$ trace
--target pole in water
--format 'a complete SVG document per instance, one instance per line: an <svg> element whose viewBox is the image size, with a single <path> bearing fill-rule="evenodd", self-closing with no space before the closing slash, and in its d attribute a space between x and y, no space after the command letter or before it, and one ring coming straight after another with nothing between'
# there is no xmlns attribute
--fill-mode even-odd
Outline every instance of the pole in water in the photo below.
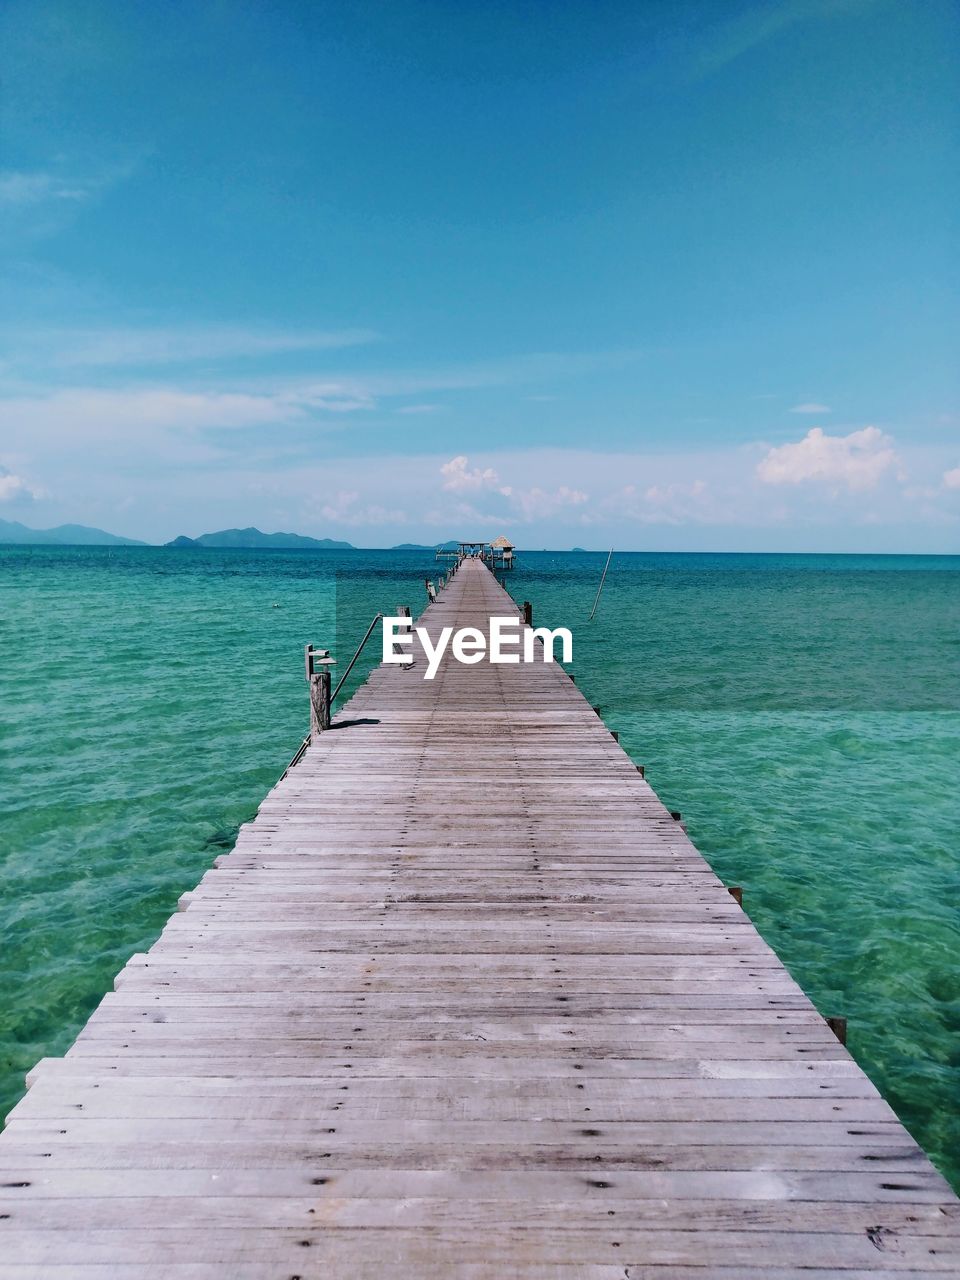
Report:
<svg viewBox="0 0 960 1280"><path fill-rule="evenodd" d="M613 552L613 549L611 548L605 565L594 604L589 620L593 620L599 601Z"/></svg>

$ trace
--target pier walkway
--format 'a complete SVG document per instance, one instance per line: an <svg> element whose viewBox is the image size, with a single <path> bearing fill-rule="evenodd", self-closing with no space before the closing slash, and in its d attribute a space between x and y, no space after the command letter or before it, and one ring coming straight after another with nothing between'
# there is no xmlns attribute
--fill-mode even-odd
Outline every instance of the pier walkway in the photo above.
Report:
<svg viewBox="0 0 960 1280"><path fill-rule="evenodd" d="M423 656L412 669L379 668L266 800L146 954L133 957L64 1058L40 1062L0 1141L0 1280L374 1280L817 1280L960 1275L960 1204L559 665L463 665L447 655L435 681L423 681ZM420 620L435 634L442 625L478 625L517 609L483 564L468 559Z"/></svg>

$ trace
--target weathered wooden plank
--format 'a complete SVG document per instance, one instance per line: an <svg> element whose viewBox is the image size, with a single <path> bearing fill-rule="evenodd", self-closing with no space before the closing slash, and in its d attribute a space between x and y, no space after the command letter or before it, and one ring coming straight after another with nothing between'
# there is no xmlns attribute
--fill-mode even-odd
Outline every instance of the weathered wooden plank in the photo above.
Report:
<svg viewBox="0 0 960 1280"><path fill-rule="evenodd" d="M891 1270L924 1268L929 1274L955 1276L960 1265L960 1249L951 1237L939 1237L932 1248L929 1237L878 1229L879 1245L867 1233L748 1231L636 1230L613 1221L607 1232L546 1232L536 1229L472 1232L391 1228L388 1247L391 1267L415 1275L423 1264L457 1267L461 1258L482 1256L490 1275L509 1273L516 1258L543 1265L591 1265L603 1257L615 1257L622 1274L636 1266L738 1266L791 1265L801 1258L805 1267L845 1269L875 1267L878 1252ZM87 1262L215 1262L229 1266L232 1260L296 1266L303 1262L307 1248L311 1267L335 1268L333 1274L348 1276L356 1263L383 1263L385 1243L377 1231L346 1228L331 1229L320 1214L311 1226L272 1228L142 1228L138 1230L29 1231L8 1224L4 1232L7 1264L63 1264L82 1256Z"/></svg>
<svg viewBox="0 0 960 1280"><path fill-rule="evenodd" d="M536 1204L565 1200L617 1211L621 1201L651 1200L658 1204L707 1200L723 1206L745 1202L767 1206L780 1204L865 1205L883 1215L889 1205L932 1205L948 1224L954 1222L956 1207L942 1178L931 1167L893 1176L886 1170L826 1171L778 1170L617 1170L615 1177L549 1170L437 1170L345 1169L339 1165L316 1169L305 1163L246 1165L218 1158L215 1165L173 1169L141 1163L113 1168L93 1167L87 1151L87 1163L71 1167L52 1167L38 1158L10 1166L2 1191L21 1206L36 1198L57 1199L93 1196L195 1197L199 1195L283 1197L288 1196L332 1197L336 1200L387 1201L386 1209L400 1213L407 1202L438 1197L451 1201L487 1200L526 1205L527 1222L535 1223ZM698 1219L690 1216L691 1230Z"/></svg>

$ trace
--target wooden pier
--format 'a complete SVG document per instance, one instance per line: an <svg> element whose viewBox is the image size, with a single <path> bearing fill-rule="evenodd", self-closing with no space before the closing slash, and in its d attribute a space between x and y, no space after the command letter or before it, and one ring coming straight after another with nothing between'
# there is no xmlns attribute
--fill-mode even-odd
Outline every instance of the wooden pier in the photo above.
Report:
<svg viewBox="0 0 960 1280"><path fill-rule="evenodd" d="M0 1140L0 1279L5 1280L330 1280L447 1280L809 1280L960 1275L960 1204L559 665L463 665L447 655L435 681L424 681L422 655L411 669L380 667L269 795L235 846L185 899L149 953L132 957L65 1057L39 1063ZM480 560L465 560L420 625L478 625L517 609Z"/></svg>

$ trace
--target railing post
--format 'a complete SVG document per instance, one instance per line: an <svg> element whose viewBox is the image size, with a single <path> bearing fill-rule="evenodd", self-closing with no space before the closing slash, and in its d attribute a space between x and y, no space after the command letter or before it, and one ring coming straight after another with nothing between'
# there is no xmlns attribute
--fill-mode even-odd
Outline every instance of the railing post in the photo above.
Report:
<svg viewBox="0 0 960 1280"><path fill-rule="evenodd" d="M398 631L401 629L408 633L412 631L413 626L410 606L403 605L399 605L396 609L397 616L410 619L402 628L398 627ZM401 670L407 670L414 665L414 659L412 651L401 665Z"/></svg>
<svg viewBox="0 0 960 1280"><path fill-rule="evenodd" d="M528 601L524 601L523 606L523 617L525 625L532 626L533 622L533 615L532 604Z"/></svg>
<svg viewBox="0 0 960 1280"><path fill-rule="evenodd" d="M308 644L305 648L305 665L310 697L310 741L316 744L320 734L330 728L331 712L331 674L329 667L335 664L335 660L330 657L328 650L315 648Z"/></svg>
<svg viewBox="0 0 960 1280"><path fill-rule="evenodd" d="M312 675L310 679L310 731L312 741L316 741L320 733L329 729L330 725L331 699L331 676L329 670Z"/></svg>

